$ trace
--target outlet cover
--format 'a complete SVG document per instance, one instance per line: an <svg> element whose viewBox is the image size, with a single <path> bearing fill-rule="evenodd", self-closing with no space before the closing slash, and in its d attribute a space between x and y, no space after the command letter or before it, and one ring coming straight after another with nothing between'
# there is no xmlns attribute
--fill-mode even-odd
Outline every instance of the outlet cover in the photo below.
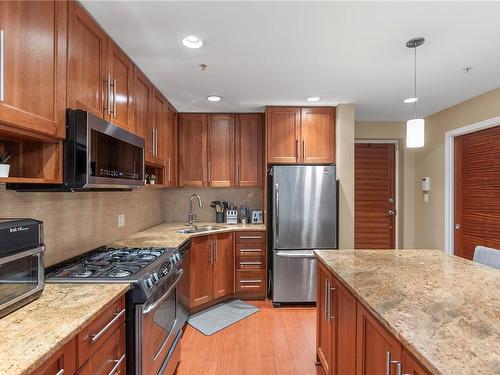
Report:
<svg viewBox="0 0 500 375"><path fill-rule="evenodd" d="M119 228L125 226L125 214L118 214L117 220L118 226Z"/></svg>

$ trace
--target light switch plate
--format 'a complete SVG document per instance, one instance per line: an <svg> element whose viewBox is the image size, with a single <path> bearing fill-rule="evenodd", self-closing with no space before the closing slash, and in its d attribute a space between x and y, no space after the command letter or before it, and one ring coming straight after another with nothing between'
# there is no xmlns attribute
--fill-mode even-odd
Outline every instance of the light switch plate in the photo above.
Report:
<svg viewBox="0 0 500 375"><path fill-rule="evenodd" d="M125 226L125 214L118 214L117 219L117 223L119 228Z"/></svg>

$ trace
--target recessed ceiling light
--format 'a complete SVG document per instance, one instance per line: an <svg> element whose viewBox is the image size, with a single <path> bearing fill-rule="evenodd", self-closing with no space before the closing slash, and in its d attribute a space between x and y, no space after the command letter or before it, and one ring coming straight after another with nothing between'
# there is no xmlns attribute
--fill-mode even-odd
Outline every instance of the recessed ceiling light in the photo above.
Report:
<svg viewBox="0 0 500 375"><path fill-rule="evenodd" d="M409 104L409 103L413 103L418 101L418 98L414 97L410 97L412 98L407 98L403 100L403 102Z"/></svg>
<svg viewBox="0 0 500 375"><path fill-rule="evenodd" d="M318 96L309 96L311 97L307 97L306 100L309 102L318 102L321 98Z"/></svg>
<svg viewBox="0 0 500 375"><path fill-rule="evenodd" d="M187 36L182 39L182 44L187 47L189 48L198 49L196 48L201 48L204 44L203 40L193 35L189 35L191 36Z"/></svg>
<svg viewBox="0 0 500 375"><path fill-rule="evenodd" d="M218 102L222 100L223 99L219 96L215 95L212 95L207 97L207 100L211 102Z"/></svg>

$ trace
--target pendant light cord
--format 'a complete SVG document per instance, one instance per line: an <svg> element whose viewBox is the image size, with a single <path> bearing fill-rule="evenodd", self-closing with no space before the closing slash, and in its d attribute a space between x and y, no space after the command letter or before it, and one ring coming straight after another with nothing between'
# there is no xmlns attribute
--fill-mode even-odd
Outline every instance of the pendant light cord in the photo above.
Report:
<svg viewBox="0 0 500 375"><path fill-rule="evenodd" d="M417 45L415 42L414 49L414 98L417 98ZM415 120L417 117L417 101L415 101L414 104L414 112Z"/></svg>

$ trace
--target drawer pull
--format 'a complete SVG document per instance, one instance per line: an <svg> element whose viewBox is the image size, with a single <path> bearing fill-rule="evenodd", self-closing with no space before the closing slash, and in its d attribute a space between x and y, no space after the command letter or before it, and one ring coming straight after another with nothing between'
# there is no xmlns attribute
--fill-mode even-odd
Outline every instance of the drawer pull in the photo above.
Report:
<svg viewBox="0 0 500 375"><path fill-rule="evenodd" d="M261 249L260 248L258 249L240 249L240 252L243 253L261 253Z"/></svg>
<svg viewBox="0 0 500 375"><path fill-rule="evenodd" d="M111 328L115 322L119 320L125 313L125 308L118 313L116 313L116 316L102 329L97 334L93 334L89 335L89 339L91 344L95 343L95 342L101 338L103 334Z"/></svg>
<svg viewBox="0 0 500 375"><path fill-rule="evenodd" d="M262 239L262 236L241 236L240 239Z"/></svg>
<svg viewBox="0 0 500 375"><path fill-rule="evenodd" d="M262 262L260 261L243 261L245 262L240 262L240 265L243 266L258 265L262 265Z"/></svg>
<svg viewBox="0 0 500 375"><path fill-rule="evenodd" d="M64 375L65 371L64 373L64 369L60 369L55 375Z"/></svg>
<svg viewBox="0 0 500 375"><path fill-rule="evenodd" d="M125 354L123 354L118 360L114 360L115 364L111 370L108 375L112 375L116 374L118 369L122 363L125 359Z"/></svg>
<svg viewBox="0 0 500 375"><path fill-rule="evenodd" d="M257 280L240 280L241 285L242 284L249 283L260 283L263 281L259 279Z"/></svg>
<svg viewBox="0 0 500 375"><path fill-rule="evenodd" d="M261 286L259 285L242 285L239 287L244 288L261 288Z"/></svg>

